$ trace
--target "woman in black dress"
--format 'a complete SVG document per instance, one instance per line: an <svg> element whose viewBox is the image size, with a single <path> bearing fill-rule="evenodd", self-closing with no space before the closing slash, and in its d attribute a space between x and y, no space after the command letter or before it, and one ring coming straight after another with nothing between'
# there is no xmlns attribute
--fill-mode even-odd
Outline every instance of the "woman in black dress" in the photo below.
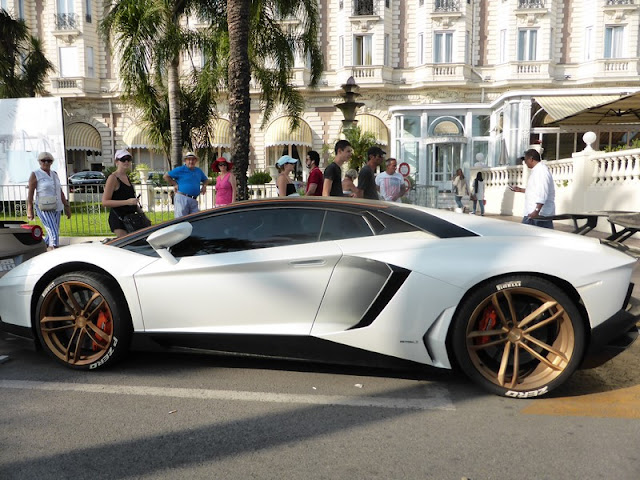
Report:
<svg viewBox="0 0 640 480"><path fill-rule="evenodd" d="M122 237L128 233L121 219L125 215L136 212L138 207L138 201L134 189L129 180L127 173L131 170L132 162L132 155L126 150L118 150L115 155L116 171L109 176L106 182L102 200L102 205L111 209L108 220L111 231L118 237Z"/></svg>

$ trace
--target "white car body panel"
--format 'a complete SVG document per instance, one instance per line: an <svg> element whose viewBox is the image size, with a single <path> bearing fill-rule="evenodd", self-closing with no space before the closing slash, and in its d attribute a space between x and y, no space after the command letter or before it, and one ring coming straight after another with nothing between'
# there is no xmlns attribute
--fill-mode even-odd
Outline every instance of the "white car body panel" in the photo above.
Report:
<svg viewBox="0 0 640 480"><path fill-rule="evenodd" d="M335 265L343 254L334 242L321 242L311 247L307 244L180 258L175 266L161 260L135 273L135 279L143 311L145 327L148 332L178 331L183 332L285 334L294 335L308 335ZM241 298L230 298L235 293Z"/></svg>

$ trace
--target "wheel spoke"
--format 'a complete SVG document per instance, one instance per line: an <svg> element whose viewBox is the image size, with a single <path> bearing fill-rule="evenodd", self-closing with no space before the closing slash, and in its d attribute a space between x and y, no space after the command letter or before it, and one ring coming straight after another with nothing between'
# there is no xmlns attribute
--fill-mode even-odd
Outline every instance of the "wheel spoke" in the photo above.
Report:
<svg viewBox="0 0 640 480"><path fill-rule="evenodd" d="M74 330L68 341L67 345L64 350L65 357L68 364L71 361L70 356L70 352L74 343L74 338L76 341L79 334L80 329L78 329L74 324Z"/></svg>
<svg viewBox="0 0 640 480"><path fill-rule="evenodd" d="M525 333L529 333L550 323L557 321L560 316L564 314L564 310L560 307L559 310L550 317L535 324L530 326L523 330Z"/></svg>
<svg viewBox="0 0 640 480"><path fill-rule="evenodd" d="M524 335L524 338L528 341L553 354L557 356L566 362L568 362L568 358L564 354L558 350L547 344L530 335Z"/></svg>
<svg viewBox="0 0 640 480"><path fill-rule="evenodd" d="M92 323L87 323L87 327L94 333L100 337L103 341L108 343L110 340L109 336L102 330Z"/></svg>
<svg viewBox="0 0 640 480"><path fill-rule="evenodd" d="M505 344L499 369L497 378L499 386L504 386L505 382L505 374L507 369L510 352L511 344L512 343L508 342Z"/></svg>
<svg viewBox="0 0 640 480"><path fill-rule="evenodd" d="M498 297L498 293L495 294L491 296L491 302L500 320L502 325L507 325L507 321L505 315L500 306ZM504 297L507 298L507 302L510 302L510 297Z"/></svg>
<svg viewBox="0 0 640 480"><path fill-rule="evenodd" d="M533 356L550 368L557 371L562 371L563 367L555 365L546 358L542 356L537 352L525 343L521 343L522 348L526 350L528 352Z"/></svg>
<svg viewBox="0 0 640 480"><path fill-rule="evenodd" d="M489 336L502 335L508 333L509 331L507 328L503 327L499 330L479 330L468 333L467 338L473 338Z"/></svg>
<svg viewBox="0 0 640 480"><path fill-rule="evenodd" d="M516 344L514 344L513 367L512 382L511 380L510 388L514 388L518 382L519 376L519 350L520 346L517 342Z"/></svg>
<svg viewBox="0 0 640 480"><path fill-rule="evenodd" d="M517 327L522 329L532 321L540 315L551 308L558 304L556 301L547 301L539 307L533 312L526 316L517 326Z"/></svg>
<svg viewBox="0 0 640 480"><path fill-rule="evenodd" d="M473 351L477 351L503 344L508 341L507 338L502 338L497 340L485 343L479 344L473 344L469 345L469 349Z"/></svg>
<svg viewBox="0 0 640 480"><path fill-rule="evenodd" d="M68 310L72 311L78 315L82 310L82 308L77 301L73 295L73 293L71 290L71 286L67 283L60 285L60 286L66 295L66 299L63 298L61 290L59 287L56 289L58 296ZM71 301L71 304L67 303Z"/></svg>
<svg viewBox="0 0 640 480"><path fill-rule="evenodd" d="M46 316L44 317L40 320L41 324L52 322L69 322L67 321L75 322L75 316L71 315L67 315L69 316L60 316L62 317L56 316L57 317Z"/></svg>
<svg viewBox="0 0 640 480"><path fill-rule="evenodd" d="M98 312L105 302L103 297L97 307L95 307L90 313L86 313L89 308L97 298L101 298L100 294L95 291L91 298L89 299L84 308L82 314L89 320Z"/></svg>

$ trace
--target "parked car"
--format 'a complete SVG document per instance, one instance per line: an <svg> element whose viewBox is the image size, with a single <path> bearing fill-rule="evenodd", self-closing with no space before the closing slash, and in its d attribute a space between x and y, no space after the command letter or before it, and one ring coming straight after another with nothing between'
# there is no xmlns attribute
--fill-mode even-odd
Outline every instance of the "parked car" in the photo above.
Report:
<svg viewBox="0 0 640 480"><path fill-rule="evenodd" d="M0 277L4 276L8 272L29 259L47 251L47 247L43 240L43 233L42 228L38 225L30 225L21 221L6 221L0 220Z"/></svg>
<svg viewBox="0 0 640 480"><path fill-rule="evenodd" d="M97 171L83 171L74 174L69 177L69 185L72 191L89 191L102 192L106 179L105 175L101 172Z"/></svg>
<svg viewBox="0 0 640 480"><path fill-rule="evenodd" d="M408 205L358 199L285 198L237 203L175 219L108 242L73 245L49 252L19 266L0 279L0 325L39 344L58 362L74 369L87 370L105 367L123 358L133 339L162 348L174 347L372 366L428 365L450 369L457 364L468 377L493 393L519 399L544 395L563 383L578 367L597 366L623 351L638 335L639 302L631 296L631 275L636 259L598 239L509 222ZM186 302L163 302L168 292ZM212 309L212 298L225 297Z"/></svg>

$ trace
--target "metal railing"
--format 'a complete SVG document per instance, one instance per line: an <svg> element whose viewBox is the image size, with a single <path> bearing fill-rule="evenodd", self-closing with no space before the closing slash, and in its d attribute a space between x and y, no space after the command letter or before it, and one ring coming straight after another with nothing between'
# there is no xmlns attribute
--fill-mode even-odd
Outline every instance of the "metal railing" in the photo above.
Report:
<svg viewBox="0 0 640 480"><path fill-rule="evenodd" d="M434 7L434 12L459 12L461 8L460 9L460 4L459 0L436 0Z"/></svg>
<svg viewBox="0 0 640 480"><path fill-rule="evenodd" d="M111 236L108 220L110 209L101 205L104 185L94 185L78 186L62 185L71 207L71 219L62 214L61 223L61 236ZM174 194L173 187L155 185L149 183L133 185L145 213L154 225L174 218L174 209L173 202ZM0 185L0 220L19 220L27 222L27 185ZM411 189L403 199L403 202L427 207L438 208L438 187L419 185ZM248 185L250 199L265 199L277 197L276 184ZM215 189L209 185L205 194L198 197L199 208L203 210L215 207ZM300 191L304 192L304 183L298 185ZM34 223L40 223L36 215Z"/></svg>
<svg viewBox="0 0 640 480"><path fill-rule="evenodd" d="M74 13L59 13L54 15L55 21L56 30L71 30L77 28L77 15Z"/></svg>
<svg viewBox="0 0 640 480"><path fill-rule="evenodd" d="M377 15L377 5L375 0L354 0L353 7L353 15L356 16Z"/></svg>
<svg viewBox="0 0 640 480"><path fill-rule="evenodd" d="M544 8L544 0L519 0L518 4L518 8L521 9L525 9Z"/></svg>

